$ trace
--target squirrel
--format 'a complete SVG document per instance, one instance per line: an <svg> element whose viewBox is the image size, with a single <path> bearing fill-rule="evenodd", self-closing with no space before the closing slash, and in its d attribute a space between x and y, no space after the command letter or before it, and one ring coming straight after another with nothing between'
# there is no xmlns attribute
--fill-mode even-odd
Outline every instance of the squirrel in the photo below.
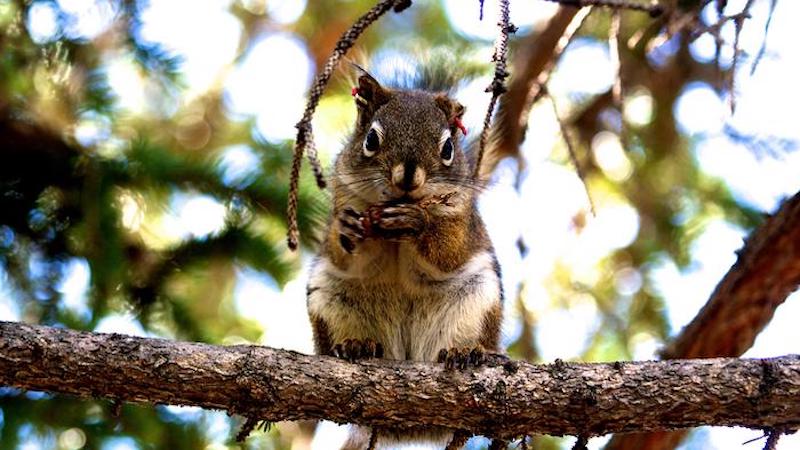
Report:
<svg viewBox="0 0 800 450"><path fill-rule="evenodd" d="M499 352L503 296L499 264L475 202L481 184L472 178L472 163L462 146L466 131L460 121L466 109L446 92L432 92L426 89L385 87L361 68L353 94L357 108L355 129L335 161L331 178L332 210L319 252L312 265L307 288L307 303L316 353L352 360L370 357L443 363L449 368L479 365L485 352ZM409 430L371 430L355 426L342 450L366 449L370 443L386 448L409 442L464 443L469 435L435 426Z"/></svg>

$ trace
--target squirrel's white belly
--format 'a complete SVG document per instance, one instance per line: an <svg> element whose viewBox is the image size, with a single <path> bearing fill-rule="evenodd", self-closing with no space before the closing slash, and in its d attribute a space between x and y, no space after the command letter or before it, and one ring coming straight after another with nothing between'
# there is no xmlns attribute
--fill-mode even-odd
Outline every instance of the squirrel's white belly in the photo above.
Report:
<svg viewBox="0 0 800 450"><path fill-rule="evenodd" d="M488 252L479 253L457 270L447 274L432 272L429 268L406 263L403 253L395 254L393 263L382 261L384 269L362 278L355 277L336 269L324 256L315 262L310 278L308 301L309 311L325 320L329 325L332 343L338 343L348 339L372 339L383 345L385 358L425 361L434 361L442 348L478 346L482 333L483 323L486 312L497 305L501 294L500 282L496 269L493 255Z"/></svg>

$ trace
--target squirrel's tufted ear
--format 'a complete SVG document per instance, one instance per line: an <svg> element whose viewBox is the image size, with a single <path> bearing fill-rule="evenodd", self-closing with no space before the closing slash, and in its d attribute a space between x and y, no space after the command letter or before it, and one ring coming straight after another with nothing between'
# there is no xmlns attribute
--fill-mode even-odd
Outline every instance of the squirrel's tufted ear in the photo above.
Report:
<svg viewBox="0 0 800 450"><path fill-rule="evenodd" d="M461 127L460 120L464 114L466 108L458 102L449 98L446 94L439 94L434 98L437 105L444 113L450 127L453 129Z"/></svg>
<svg viewBox="0 0 800 450"><path fill-rule="evenodd" d="M377 80L364 71L358 78L358 90L356 94L357 99L359 97L365 101L367 106L371 106L376 109L387 102L391 97L390 91L382 87ZM357 100L358 106L364 106L364 104Z"/></svg>
<svg viewBox="0 0 800 450"><path fill-rule="evenodd" d="M379 82L365 70L356 64L352 64L356 69L358 73L358 86L353 89L353 95L359 110L360 122L369 122L375 111L390 100L392 95L391 91L381 86Z"/></svg>

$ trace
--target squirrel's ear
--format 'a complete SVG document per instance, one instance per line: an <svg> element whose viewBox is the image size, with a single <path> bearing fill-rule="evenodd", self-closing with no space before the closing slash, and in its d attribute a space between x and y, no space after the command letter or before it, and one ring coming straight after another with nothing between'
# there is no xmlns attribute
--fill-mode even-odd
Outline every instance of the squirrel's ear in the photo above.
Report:
<svg viewBox="0 0 800 450"><path fill-rule="evenodd" d="M376 109L387 102L390 98L391 94L388 90L383 88L377 80L367 73L365 72L358 77L358 90L356 96L364 100L368 106L371 106ZM364 104L357 99L358 106L364 106Z"/></svg>
<svg viewBox="0 0 800 450"><path fill-rule="evenodd" d="M444 113L448 123L451 128L455 128L464 114L466 108L458 102L449 98L446 94L439 94L434 98L437 105Z"/></svg>
<svg viewBox="0 0 800 450"><path fill-rule="evenodd" d="M388 102L391 98L391 91L382 87L378 81L362 68L354 64L358 72L358 87L353 89L353 94L356 104L359 109L359 115L363 121L368 121L379 107Z"/></svg>

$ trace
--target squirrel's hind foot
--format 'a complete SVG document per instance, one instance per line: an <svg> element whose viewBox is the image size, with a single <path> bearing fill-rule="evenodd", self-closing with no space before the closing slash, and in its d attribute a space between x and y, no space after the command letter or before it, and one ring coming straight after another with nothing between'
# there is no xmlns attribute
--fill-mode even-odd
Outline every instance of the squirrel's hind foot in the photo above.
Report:
<svg viewBox="0 0 800 450"><path fill-rule="evenodd" d="M366 339L348 339L341 343L334 345L333 350L334 356L352 362L362 359L375 358L383 358L384 352L383 345L368 338Z"/></svg>
<svg viewBox="0 0 800 450"><path fill-rule="evenodd" d="M444 363L446 369L459 369L463 370L472 367L480 367L484 362L486 353L483 347L479 346L472 348L459 348L453 347L449 349L441 349L437 358L437 362Z"/></svg>

